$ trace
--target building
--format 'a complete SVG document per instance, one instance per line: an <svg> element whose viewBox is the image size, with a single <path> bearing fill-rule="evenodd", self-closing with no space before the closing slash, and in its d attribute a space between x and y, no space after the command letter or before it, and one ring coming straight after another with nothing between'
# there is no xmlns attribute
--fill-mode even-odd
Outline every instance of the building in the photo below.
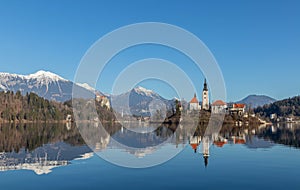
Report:
<svg viewBox="0 0 300 190"><path fill-rule="evenodd" d="M234 145L235 144L245 144L246 143L246 139L245 135L241 135L243 136L234 136L232 137Z"/></svg>
<svg viewBox="0 0 300 190"><path fill-rule="evenodd" d="M210 110L209 95L209 93L207 83L205 78L204 85L202 95L202 104L200 104L196 96L196 93L195 93L193 98L192 99L189 103L189 109L190 111L195 110Z"/></svg>
<svg viewBox="0 0 300 190"><path fill-rule="evenodd" d="M72 115L70 114L68 114L66 118L66 122L72 122Z"/></svg>
<svg viewBox="0 0 300 190"><path fill-rule="evenodd" d="M272 120L276 120L277 116L277 114L275 113L271 114L270 115L270 119Z"/></svg>
<svg viewBox="0 0 300 190"><path fill-rule="evenodd" d="M189 104L189 110L200 110L201 108L199 104L199 102L196 96L196 93L195 93L193 98L191 100Z"/></svg>
<svg viewBox="0 0 300 190"><path fill-rule="evenodd" d="M99 93L97 93L96 96L96 100L98 103L99 101L102 107L106 106L107 109L110 109L110 102L108 98L109 97L104 96Z"/></svg>
<svg viewBox="0 0 300 190"><path fill-rule="evenodd" d="M194 153L197 153L197 149L201 141L201 136L192 136L194 137L190 137L189 143L192 148L194 151Z"/></svg>
<svg viewBox="0 0 300 190"><path fill-rule="evenodd" d="M204 85L204 86L202 94L202 110L209 110L209 93L207 83L205 78Z"/></svg>
<svg viewBox="0 0 300 190"><path fill-rule="evenodd" d="M285 118L286 122L293 122L293 118L292 117L289 117Z"/></svg>
<svg viewBox="0 0 300 190"><path fill-rule="evenodd" d="M230 114L236 114L241 116L242 115L245 113L246 105L244 104L235 103L233 104L232 105L232 106L229 110Z"/></svg>
<svg viewBox="0 0 300 190"><path fill-rule="evenodd" d="M216 141L212 142L215 143L213 144L220 148L222 148L226 143L227 145L227 141Z"/></svg>
<svg viewBox="0 0 300 190"><path fill-rule="evenodd" d="M202 151L204 152L202 152L204 160L205 167L207 167L208 163L209 153L210 140L208 136L204 136L206 137L203 137L202 146Z"/></svg>
<svg viewBox="0 0 300 190"><path fill-rule="evenodd" d="M220 133L214 133L212 136L213 144L216 145L216 146L221 148L222 147L226 144L227 144L227 142L228 140L222 136L220 135L218 134Z"/></svg>
<svg viewBox="0 0 300 190"><path fill-rule="evenodd" d="M213 102L211 106L211 109L212 113L218 114L222 113L226 113L227 105L226 103L221 100L216 100L218 101Z"/></svg>

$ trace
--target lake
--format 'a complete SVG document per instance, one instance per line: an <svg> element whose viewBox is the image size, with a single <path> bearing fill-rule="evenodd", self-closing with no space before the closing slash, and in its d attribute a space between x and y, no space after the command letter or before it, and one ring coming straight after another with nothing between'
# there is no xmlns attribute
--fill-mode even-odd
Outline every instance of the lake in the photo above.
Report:
<svg viewBox="0 0 300 190"><path fill-rule="evenodd" d="M194 132L184 134L180 129L173 131L167 126L158 129L145 125L133 130L111 126L105 127L110 135L101 137L95 144L92 139L90 145L94 143L94 146L88 147L81 137L76 127L70 125L54 124L38 124L14 125L2 124L0 132L0 181L1 189L112 189L128 188L133 189L187 189L191 188L204 189L300 189L300 184L298 180L300 173L300 126L293 124L284 124L269 126L247 127L223 126L219 135L212 140L209 152L209 156L205 159L203 154L204 144L203 132L199 128ZM176 155L166 162L155 166L139 169L121 167L104 160L111 156L120 165L124 164L123 159L131 159L137 162L149 157L164 158L167 150L172 150ZM136 139L134 131L144 131L148 132ZM85 128L98 129L94 124L84 124ZM119 146L111 139L116 139L127 146ZM157 146L164 140L163 145ZM90 148L94 149L97 153L93 152Z"/></svg>

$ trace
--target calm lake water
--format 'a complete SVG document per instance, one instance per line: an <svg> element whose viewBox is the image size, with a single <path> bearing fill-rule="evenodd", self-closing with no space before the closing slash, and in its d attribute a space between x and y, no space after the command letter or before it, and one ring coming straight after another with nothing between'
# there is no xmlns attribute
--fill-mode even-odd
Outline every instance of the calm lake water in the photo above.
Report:
<svg viewBox="0 0 300 190"><path fill-rule="evenodd" d="M87 147L75 127L62 125L30 125L21 125L23 126L2 125L0 129L0 189L119 189L123 188L134 189L187 189L191 188L204 189L300 189L300 148L300 126L293 124L285 124L266 127L240 127L224 126L218 137L214 139L210 148L208 161L205 163L202 152L201 131L190 134L180 134L180 131L175 133L173 138L160 149L183 149L179 154L167 162L157 166L141 169L126 168L114 165L100 158ZM151 156L156 150L142 152L138 150L147 148L147 144L140 143L147 139L153 139L154 144L160 141L154 136L168 137L172 132L162 129L159 133L155 130L152 135L145 136L138 143L133 141L125 142L124 137L132 136L132 132L120 127L110 131L111 138L102 138L99 142L95 143L95 149L99 152L103 153L111 151L131 156L138 160ZM130 145L139 144L136 152L115 146L111 139L116 138ZM162 150L161 156L165 156ZM139 131L143 130L144 125Z"/></svg>

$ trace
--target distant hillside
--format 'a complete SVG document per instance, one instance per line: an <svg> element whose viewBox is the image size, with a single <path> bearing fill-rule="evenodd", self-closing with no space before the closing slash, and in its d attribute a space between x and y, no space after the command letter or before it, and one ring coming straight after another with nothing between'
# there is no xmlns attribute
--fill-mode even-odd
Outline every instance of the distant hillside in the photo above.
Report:
<svg viewBox="0 0 300 190"><path fill-rule="evenodd" d="M9 91L7 92L0 92L0 121L52 121L61 120L65 119L66 115L71 113L72 110L61 103L54 102L40 97L33 93L28 93L25 95L23 97L20 91L16 93Z"/></svg>
<svg viewBox="0 0 300 190"><path fill-rule="evenodd" d="M247 105L248 107L255 108L259 106L261 106L272 103L276 101L276 99L263 95L250 95L245 98L237 102L238 103L242 103Z"/></svg>
<svg viewBox="0 0 300 190"><path fill-rule="evenodd" d="M258 113L263 116L269 117L271 114L276 113L278 117L279 116L289 116L291 115L296 116L300 116L300 96L295 96L297 97L290 98L275 102L271 104L258 107L254 110L256 114L257 113Z"/></svg>
<svg viewBox="0 0 300 190"><path fill-rule="evenodd" d="M60 102L50 101L39 96L33 93L27 93L23 96L19 90L17 93L10 91L6 92L0 91L0 122L13 122L44 121L50 122L55 121L60 121L64 120L68 114L73 114L72 104L72 100L67 101L63 103ZM111 121L115 119L115 117L112 110L100 105L102 103L95 101L96 108L98 115L97 115L100 121ZM76 106L82 108L81 113L86 118L92 120L95 118L89 118L89 114L91 113L90 107L91 107L89 103L92 103L93 100L75 99L73 100L82 106Z"/></svg>

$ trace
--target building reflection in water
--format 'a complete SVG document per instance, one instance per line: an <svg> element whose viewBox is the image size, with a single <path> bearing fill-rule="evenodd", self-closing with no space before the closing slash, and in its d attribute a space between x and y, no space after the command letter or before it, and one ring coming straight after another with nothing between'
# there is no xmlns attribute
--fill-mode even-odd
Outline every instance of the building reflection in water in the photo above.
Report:
<svg viewBox="0 0 300 190"><path fill-rule="evenodd" d="M189 144L193 151L201 153L203 157L205 167L207 167L210 154L210 145L214 146L218 148L223 148L226 144L237 145L243 145L250 149L265 148L263 149L270 148L276 144L281 144L291 146L298 148L300 147L300 125L296 125L295 123L288 123L284 124L280 124L268 126L264 125L252 127L247 126L245 127L226 126L228 125L223 126L219 134L213 134L210 136L204 136L203 129L198 128L194 135L190 136Z"/></svg>
<svg viewBox="0 0 300 190"><path fill-rule="evenodd" d="M208 166L210 154L210 146L214 146L218 148L223 148L226 144L239 145L243 145L249 148L268 148L272 147L272 143L267 142L264 138L264 136L269 134L273 137L280 136L283 130L292 130L290 126L286 126L281 129L273 126L261 126L253 127L245 126L247 127L239 126L240 127L224 125L219 133L214 133L209 136L204 136L205 131L205 127L203 126L198 127L197 130L187 130L188 125L179 124L178 127L163 125L154 130L150 123L148 128L153 132L139 134L138 137L136 132L129 130L125 127L121 127L113 129L115 127L104 127L107 132L101 132L95 139L89 138L93 142L97 151L104 151L107 149L120 149L138 158L142 158L152 154L157 151L157 145L167 141L167 144L173 144L177 149L189 143L189 147L196 153L200 153L204 160L204 166ZM143 129L148 126L143 125L141 129ZM90 134L96 134L94 131ZM119 145L115 143L119 141ZM118 141L112 141L112 139L116 140Z"/></svg>
<svg viewBox="0 0 300 190"><path fill-rule="evenodd" d="M205 167L207 167L208 163L209 154L210 138L207 136L206 135L203 139L202 144L202 151L204 152L202 152L204 160Z"/></svg>
<svg viewBox="0 0 300 190"><path fill-rule="evenodd" d="M192 148L193 149L196 154L197 152L198 147L201 142L201 136L193 136L191 137L190 138L189 143Z"/></svg>
<svg viewBox="0 0 300 190"><path fill-rule="evenodd" d="M101 128L93 123L89 124L82 124L79 128L88 129L84 131L89 137L89 143L95 151L104 151L108 149L114 149L118 146L111 139L116 138L126 145L135 146L135 148L128 148L128 146L122 146L122 151L132 155L138 158L142 158L152 154L157 151L156 145L165 142L171 148L183 148L187 143L193 152L201 154L204 160L204 167L208 166L211 145L220 148L226 147L226 144L238 145L242 145L248 148L271 148L276 143L296 147L300 147L300 126L295 124L284 124L268 126L249 127L223 126L219 134L213 134L210 136L204 136L205 128L200 126L196 131L187 129L189 126L180 124L179 127L168 125L161 126L154 130L151 128L150 132L137 137L135 133L123 127L111 125ZM2 126L0 132L0 171L15 170L31 170L38 174L46 174L51 172L54 168L68 165L72 160L79 159L86 159L94 155L90 148L86 146L77 128L69 124L64 126L36 126L29 124L22 126ZM15 139L16 134L21 138Z"/></svg>

